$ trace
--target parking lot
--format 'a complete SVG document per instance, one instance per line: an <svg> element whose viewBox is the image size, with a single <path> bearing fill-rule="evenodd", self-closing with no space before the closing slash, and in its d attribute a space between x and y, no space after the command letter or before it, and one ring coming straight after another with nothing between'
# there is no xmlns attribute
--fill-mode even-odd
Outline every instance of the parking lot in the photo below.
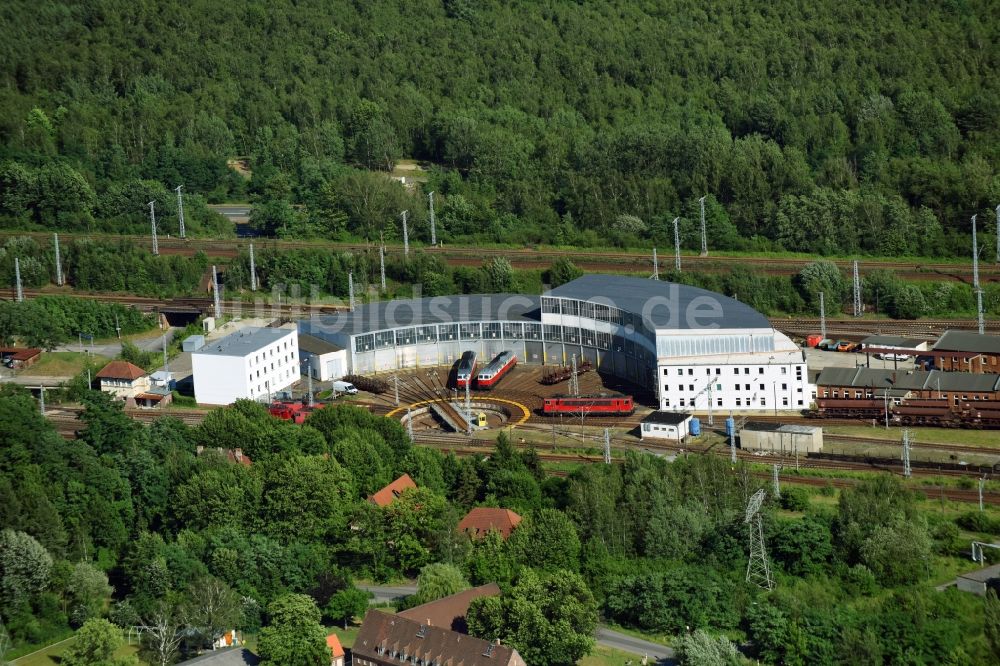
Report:
<svg viewBox="0 0 1000 666"><path fill-rule="evenodd" d="M807 365L810 370L821 370L827 367L847 367L866 366L870 363L870 368L887 369L910 370L914 369L914 360L910 358L906 360L895 361L878 359L873 355L868 355L864 353L823 351L812 348L805 348Z"/></svg>

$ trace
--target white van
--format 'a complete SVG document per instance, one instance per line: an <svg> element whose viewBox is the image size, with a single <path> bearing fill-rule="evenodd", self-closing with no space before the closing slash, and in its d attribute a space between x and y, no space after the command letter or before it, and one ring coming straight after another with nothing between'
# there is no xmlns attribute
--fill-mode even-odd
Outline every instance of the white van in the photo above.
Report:
<svg viewBox="0 0 1000 666"><path fill-rule="evenodd" d="M900 354L886 353L877 355L880 359L884 360L895 361L903 361L908 360L911 356Z"/></svg>
<svg viewBox="0 0 1000 666"><path fill-rule="evenodd" d="M352 383L344 381L334 381L332 384L333 391L340 393L353 394L357 394L358 390Z"/></svg>

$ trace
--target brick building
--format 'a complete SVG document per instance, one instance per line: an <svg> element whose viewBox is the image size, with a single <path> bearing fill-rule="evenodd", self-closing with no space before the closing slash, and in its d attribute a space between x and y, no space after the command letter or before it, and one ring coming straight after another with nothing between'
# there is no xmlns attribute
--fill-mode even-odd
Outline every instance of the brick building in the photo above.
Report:
<svg viewBox="0 0 1000 666"><path fill-rule="evenodd" d="M934 362L936 368L945 371L995 374L1000 373L1000 336L982 335L974 332L949 330L945 332L934 346L932 351L936 352Z"/></svg>
<svg viewBox="0 0 1000 666"><path fill-rule="evenodd" d="M818 399L865 400L888 398L892 403L897 404L904 400L918 399L931 400L946 400L952 404L993 400L1000 400L1000 375L964 372L920 371L894 371L889 369L849 368L830 367L823 370L816 379Z"/></svg>

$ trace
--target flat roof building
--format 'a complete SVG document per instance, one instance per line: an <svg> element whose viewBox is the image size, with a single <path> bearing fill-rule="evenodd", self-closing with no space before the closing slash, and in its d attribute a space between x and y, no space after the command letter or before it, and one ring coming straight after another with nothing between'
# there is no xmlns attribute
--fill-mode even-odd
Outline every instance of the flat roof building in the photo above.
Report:
<svg viewBox="0 0 1000 666"><path fill-rule="evenodd" d="M324 381L331 381L338 380L347 373L347 356L344 348L322 339L311 335L299 335L299 347L302 360L306 370L315 380Z"/></svg>
<svg viewBox="0 0 1000 666"><path fill-rule="evenodd" d="M653 411L642 420L640 429L641 439L664 439L681 441L690 434L692 418L691 414L680 412L659 412Z"/></svg>
<svg viewBox="0 0 1000 666"><path fill-rule="evenodd" d="M197 403L215 405L228 405L239 399L270 401L272 395L294 384L299 378L298 332L294 329L248 327L216 341L212 341L191 354L195 396Z"/></svg>
<svg viewBox="0 0 1000 666"><path fill-rule="evenodd" d="M746 450L756 450L773 452L782 455L794 455L821 452L823 444L823 432L821 427L815 426L751 421L744 424L739 433L740 448Z"/></svg>

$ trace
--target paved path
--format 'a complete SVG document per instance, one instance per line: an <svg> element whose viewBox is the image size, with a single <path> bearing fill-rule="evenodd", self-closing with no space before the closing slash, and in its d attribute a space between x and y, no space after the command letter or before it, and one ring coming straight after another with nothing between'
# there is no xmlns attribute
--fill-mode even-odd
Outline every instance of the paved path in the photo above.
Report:
<svg viewBox="0 0 1000 666"><path fill-rule="evenodd" d="M669 647L638 638L612 630L603 626L599 626L596 634L597 644L638 655L648 656L651 662L665 664L674 657L674 651Z"/></svg>
<svg viewBox="0 0 1000 666"><path fill-rule="evenodd" d="M372 593L373 597L369 602L373 604L388 603L398 600L399 598L411 595L417 593L417 587L413 585L379 586L371 585L358 585L358 588Z"/></svg>
<svg viewBox="0 0 1000 666"><path fill-rule="evenodd" d="M600 626L597 631L596 638L598 645L611 648L640 656L648 656L650 662L664 664L673 659L674 651L669 647L625 634ZM357 585L360 589L368 591L374 595L370 602L371 604L390 603L402 597L417 593L417 586L403 584L391 586L363 585Z"/></svg>

